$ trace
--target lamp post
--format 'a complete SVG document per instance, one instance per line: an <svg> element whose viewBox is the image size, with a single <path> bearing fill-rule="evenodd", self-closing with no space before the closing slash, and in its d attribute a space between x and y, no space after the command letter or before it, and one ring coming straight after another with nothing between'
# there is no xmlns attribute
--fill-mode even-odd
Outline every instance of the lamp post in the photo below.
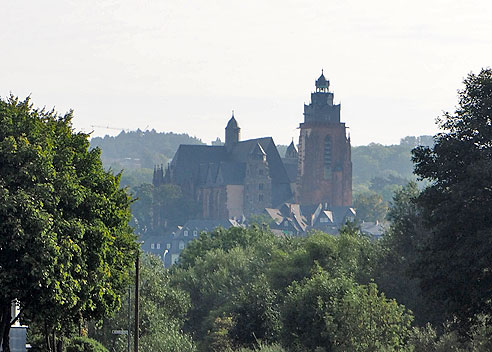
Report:
<svg viewBox="0 0 492 352"><path fill-rule="evenodd" d="M135 277L135 321L134 346L134 352L138 352L139 346L139 290L140 262L140 248L138 248L137 253L135 265L136 274ZM140 245L144 243L144 241L141 241L137 243L141 244Z"/></svg>

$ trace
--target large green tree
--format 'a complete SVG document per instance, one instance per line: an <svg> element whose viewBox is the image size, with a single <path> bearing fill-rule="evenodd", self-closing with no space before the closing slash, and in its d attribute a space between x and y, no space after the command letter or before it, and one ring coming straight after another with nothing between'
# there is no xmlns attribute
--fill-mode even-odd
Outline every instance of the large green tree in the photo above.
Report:
<svg viewBox="0 0 492 352"><path fill-rule="evenodd" d="M413 151L415 166L415 171L418 176L431 182L419 197L419 203L423 208L426 222L431 231L431 235L423 251L418 270L423 291L437 301L445 304L447 313L458 317L462 327L466 327L478 313L492 314L492 125L492 69L484 69L478 74L469 74L464 81L465 88L459 92L459 103L454 113L447 113L438 121L443 132L435 136L435 144L433 148L423 147L417 148Z"/></svg>
<svg viewBox="0 0 492 352"><path fill-rule="evenodd" d="M375 284L363 285L358 285L351 279L344 276L335 277L318 267L309 279L294 283L289 287L289 291L282 310L283 332L283 341L290 351L323 351L327 352L348 351L404 351L412 317L403 306L399 305L393 300L387 300L383 294L379 294Z"/></svg>
<svg viewBox="0 0 492 352"><path fill-rule="evenodd" d="M28 99L23 101L11 96L5 100L0 100L0 285L0 309L1 313L0 334L3 338L3 350L8 351L9 328L13 320L19 317L10 317L10 304L15 298L20 302L22 319L45 326L46 335L54 336L55 330L62 333L84 319L99 319L120 305L120 292L124 287L136 247L132 230L128 225L130 214L130 196L119 187L119 177L103 170L99 149L89 150L88 134L74 132L72 125L72 111L62 116L52 111L34 109Z"/></svg>

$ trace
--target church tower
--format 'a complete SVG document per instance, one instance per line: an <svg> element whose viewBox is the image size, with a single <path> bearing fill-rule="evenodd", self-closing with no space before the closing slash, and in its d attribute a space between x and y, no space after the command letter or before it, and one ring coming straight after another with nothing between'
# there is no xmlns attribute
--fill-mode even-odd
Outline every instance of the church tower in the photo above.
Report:
<svg viewBox="0 0 492 352"><path fill-rule="evenodd" d="M300 124L297 200L301 205L311 205L323 203L329 207L352 206L352 170L350 138L346 136L346 130L345 123L340 122L340 105L333 104L334 94L329 91L329 82L322 73L315 83L316 91L311 94L311 103L304 106L304 122Z"/></svg>

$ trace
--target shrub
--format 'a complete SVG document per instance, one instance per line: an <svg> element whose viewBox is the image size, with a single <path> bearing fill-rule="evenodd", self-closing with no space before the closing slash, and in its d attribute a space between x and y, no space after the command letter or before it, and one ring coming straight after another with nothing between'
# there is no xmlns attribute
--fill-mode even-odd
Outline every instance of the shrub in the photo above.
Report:
<svg viewBox="0 0 492 352"><path fill-rule="evenodd" d="M104 346L97 341L93 339L85 337L76 337L71 339L69 345L68 343L67 352L109 352Z"/></svg>

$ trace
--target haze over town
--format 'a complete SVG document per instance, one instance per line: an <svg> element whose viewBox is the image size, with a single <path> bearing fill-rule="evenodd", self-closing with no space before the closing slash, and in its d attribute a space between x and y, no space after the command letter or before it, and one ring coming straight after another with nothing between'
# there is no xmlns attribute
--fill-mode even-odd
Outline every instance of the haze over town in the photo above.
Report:
<svg viewBox="0 0 492 352"><path fill-rule="evenodd" d="M244 139L272 134L277 144L287 144L298 136L297 128L302 119L303 103L307 103L315 81L323 68L337 102L342 103L342 120L349 125L353 146L375 142L391 144L408 135L434 134L437 130L434 121L445 110L453 110L456 100L456 91L465 75L488 65L492 56L490 41L492 6L491 1L376 1L312 2L285 0L263 1L99 1L49 1L39 2L27 1L5 2L0 13L0 36L4 55L0 55L1 95L31 96L35 105L45 105L62 113L70 109L75 109L75 127L97 136L119 133L118 129L151 129L188 133L208 143L223 135L224 126L234 108ZM93 126L109 126L115 130Z"/></svg>

